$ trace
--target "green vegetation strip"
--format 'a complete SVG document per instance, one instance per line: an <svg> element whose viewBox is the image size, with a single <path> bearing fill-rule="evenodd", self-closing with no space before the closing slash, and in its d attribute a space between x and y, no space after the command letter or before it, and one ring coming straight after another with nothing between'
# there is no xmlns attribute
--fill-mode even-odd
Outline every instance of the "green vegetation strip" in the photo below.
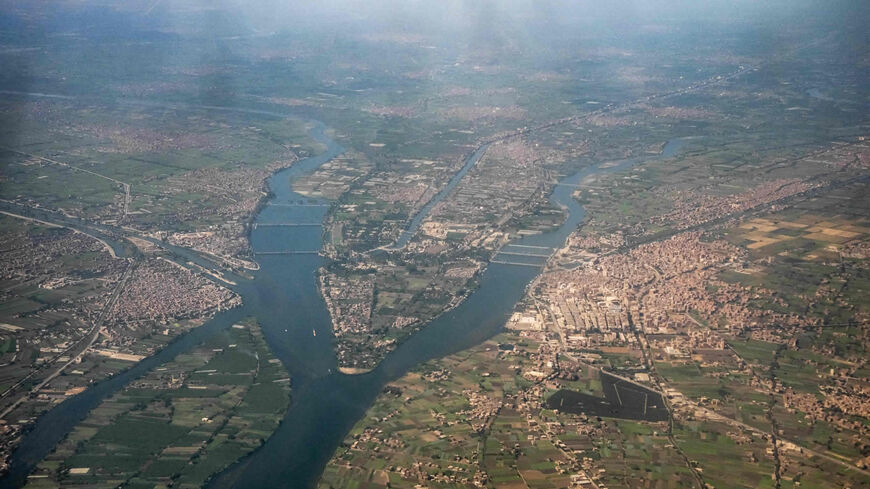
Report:
<svg viewBox="0 0 870 489"><path fill-rule="evenodd" d="M94 487L200 487L213 475L261 445L277 427L289 403L290 384L288 374L280 362L273 357L255 320L248 320L216 335L199 347L154 370L124 390L101 404L38 466L36 473L44 478L31 478L26 487L54 487L83 484Z"/></svg>

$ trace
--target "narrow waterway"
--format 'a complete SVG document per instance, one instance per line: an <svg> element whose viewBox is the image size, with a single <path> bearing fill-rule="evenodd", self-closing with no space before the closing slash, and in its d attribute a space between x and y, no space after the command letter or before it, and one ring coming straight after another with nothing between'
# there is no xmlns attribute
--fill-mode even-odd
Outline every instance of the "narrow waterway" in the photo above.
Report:
<svg viewBox="0 0 870 489"><path fill-rule="evenodd" d="M258 488L267 487L308 488L315 484L329 459L351 428L364 414L386 383L399 377L418 364L472 347L498 333L525 292L526 287L540 272L540 266L490 264L481 278L479 286L462 304L438 317L387 356L375 370L364 375L348 376L336 372L334 368L316 377L294 384L295 400L280 427L262 448L215 479L210 486L216 488ZM593 165L561 181L551 195L551 201L566 210L566 220L555 231L526 237L512 242L511 246L553 249L561 246L584 219L585 211L572 196L575 189L585 180L596 175L624 170L636 164L674 156L682 146L683 140L672 140L667 143L659 155L652 155ZM298 199L289 187L281 189L273 187L278 198ZM322 312L322 328L329 332L329 318ZM333 361L332 350L321 353ZM479 159L483 152L478 150L470 158ZM307 327L298 324L304 337ZM284 185L289 180L281 179L276 185ZM255 241L254 248L259 251L261 244ZM317 307L322 310L322 304L318 297ZM462 167L466 172L473 164Z"/></svg>
<svg viewBox="0 0 870 489"><path fill-rule="evenodd" d="M471 156L465 161L461 169L450 178L447 184L414 215L391 248L400 249L407 245L410 240L416 233L419 229L422 223L436 205L450 194L454 188L458 185L464 176L473 168L486 152L491 143L486 143L475 150Z"/></svg>
<svg viewBox="0 0 870 489"><path fill-rule="evenodd" d="M323 259L315 254L257 254L260 269L251 281L241 281L233 288L243 296L245 306L218 314L213 320L181 337L161 351L124 372L102 382L56 406L37 421L13 455L8 475L0 481L0 488L21 487L34 466L100 402L151 369L171 359L246 316L256 316L269 344L293 376L292 404L280 426L264 446L217 477L210 486L221 488L262 488L267 487L308 488L313 486L337 446L386 384L422 362L469 348L498 333L529 283L540 271L540 266L491 264L481 276L479 287L461 305L437 318L386 357L376 369L365 375L351 376L338 373L333 349L330 318L318 290L316 273ZM310 135L327 147L322 154L302 160L270 177L269 185L274 195L256 218L256 224L321 223L328 208L310 204L326 204L292 192L292 180L311 171L343 152L343 148L330 138L322 123L311 122ZM680 139L669 142L660 155L634 158L608 165L596 164L563 180L552 193L551 201L566 210L567 220L554 231L518 239L510 245L549 249L559 247L584 218L584 210L571 196L577 184L596 174L623 170L637 163L673 156L681 145ZM254 253L320 250L322 243L322 227L257 226L250 234ZM483 147L470 156L460 173L467 172L487 149ZM412 233L427 214L424 207L407 228ZM293 117L272 112L243 110L266 117ZM450 192L446 189L432 200L431 206ZM459 182L461 175L450 180L451 190Z"/></svg>

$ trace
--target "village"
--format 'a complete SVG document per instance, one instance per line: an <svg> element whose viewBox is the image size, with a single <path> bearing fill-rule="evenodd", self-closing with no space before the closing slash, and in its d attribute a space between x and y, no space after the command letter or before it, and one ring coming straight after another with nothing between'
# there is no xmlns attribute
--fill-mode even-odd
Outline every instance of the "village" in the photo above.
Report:
<svg viewBox="0 0 870 489"><path fill-rule="evenodd" d="M81 392L93 383L126 369L161 349L176 336L201 324L216 313L240 305L240 297L201 272L184 266L154 252L141 261L118 257L107 243L70 229L30 222L19 217L3 216L0 220L5 227L6 250L3 254L2 267L5 283L4 293L10 304L19 304L2 317L4 349L0 375L8 387L0 400L2 432L0 455L6 460L23 430L43 412L69 397Z"/></svg>

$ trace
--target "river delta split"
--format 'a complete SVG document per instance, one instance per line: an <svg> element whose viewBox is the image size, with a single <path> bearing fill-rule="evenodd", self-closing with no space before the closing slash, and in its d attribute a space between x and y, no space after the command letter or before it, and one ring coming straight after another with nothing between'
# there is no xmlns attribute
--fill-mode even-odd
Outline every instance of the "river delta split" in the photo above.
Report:
<svg viewBox="0 0 870 489"><path fill-rule="evenodd" d="M163 0L22 2L0 0L0 472L0 488L185 489L199 488L396 489L870 488L870 356L870 96L866 0L625 0L612 4L583 0L328 0L313 2Z"/></svg>
<svg viewBox="0 0 870 489"><path fill-rule="evenodd" d="M289 371L293 380L292 402L281 424L264 445L214 478L208 487L245 488L277 487L312 488L339 443L389 381L394 380L422 362L469 348L493 336L502 328L530 282L537 276L543 263L490 263L475 291L459 306L437 317L389 355L374 370L358 376L339 373L333 349L331 321L317 286L317 273L323 262L316 252L322 247L323 229L319 226L284 226L275 224L317 224L323 220L327 207L312 204L325 204L294 192L292 182L341 154L344 149L328 136L328 130L320 121L311 121L310 137L326 146L325 152L299 161L269 178L270 197L258 214L250 238L259 267L251 281L238 277L234 288L243 298L244 306L224 312L133 367L56 406L38 420L12 458L9 474L0 481L0 487L19 487L36 464L99 403L141 376L245 317L254 317L259 322L271 349ZM512 240L507 246L558 249L583 220L584 210L572 197L573 186L594 173L620 171L642 161L675 156L682 142L676 139L665 145L661 155L633 158L602 167L596 164L563 180L551 195L552 203L565 210L566 220L553 231ZM396 246L403 246L418 228L427 211L443 199L480 157L488 144L474 152L455 178L416 215ZM247 111L267 117L282 117L278 112ZM209 107L220 111L233 108Z"/></svg>

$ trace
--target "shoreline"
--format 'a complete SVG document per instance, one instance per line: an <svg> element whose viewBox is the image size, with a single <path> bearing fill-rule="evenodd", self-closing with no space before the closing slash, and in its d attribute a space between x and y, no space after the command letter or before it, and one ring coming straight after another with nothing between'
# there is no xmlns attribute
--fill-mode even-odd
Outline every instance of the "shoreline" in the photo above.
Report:
<svg viewBox="0 0 870 489"><path fill-rule="evenodd" d="M374 368L345 367L338 367L338 371L343 374L349 376L366 374L374 370Z"/></svg>

